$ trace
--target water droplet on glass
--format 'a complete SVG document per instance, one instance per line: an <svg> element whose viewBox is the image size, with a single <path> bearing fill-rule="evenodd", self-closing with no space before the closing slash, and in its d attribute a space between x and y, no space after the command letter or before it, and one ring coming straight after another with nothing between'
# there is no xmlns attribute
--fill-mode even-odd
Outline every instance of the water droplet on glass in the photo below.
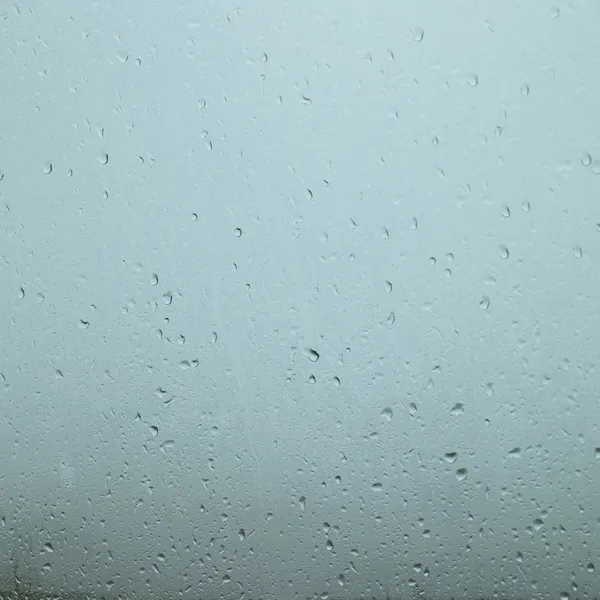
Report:
<svg viewBox="0 0 600 600"><path fill-rule="evenodd" d="M106 165L108 162L108 154L106 153L101 153L98 157L98 162L102 165Z"/></svg>
<svg viewBox="0 0 600 600"><path fill-rule="evenodd" d="M326 549L330 551L333 551L334 547L333 543L331 540L327 540L326 545Z"/></svg>
<svg viewBox="0 0 600 600"><path fill-rule="evenodd" d="M468 84L472 87L476 87L478 84L478 76L475 74L469 74L466 79Z"/></svg>
<svg viewBox="0 0 600 600"><path fill-rule="evenodd" d="M567 592L561 592L560 596L560 600L569 600L569 593Z"/></svg>
<svg viewBox="0 0 600 600"><path fill-rule="evenodd" d="M593 563L588 563L587 567L587 571L591 573L594 572L595 568Z"/></svg>
<svg viewBox="0 0 600 600"><path fill-rule="evenodd" d="M51 162L47 162L44 164L43 171L45 174L49 174L52 172L53 168L53 166Z"/></svg>
<svg viewBox="0 0 600 600"><path fill-rule="evenodd" d="M575 246L573 249L573 255L577 258L579 259L582 258L583 252L581 247L579 246Z"/></svg>
<svg viewBox="0 0 600 600"><path fill-rule="evenodd" d="M334 384L338 387L341 385L341 381L339 377L335 376L333 379Z"/></svg>
<svg viewBox="0 0 600 600"><path fill-rule="evenodd" d="M234 231L234 235L237 237L241 237L242 233L242 232L241 228L235 228Z"/></svg>
<svg viewBox="0 0 600 600"><path fill-rule="evenodd" d="M457 459L457 453L455 452L449 452L444 455L444 458L448 463L453 464Z"/></svg>
<svg viewBox="0 0 600 600"><path fill-rule="evenodd" d="M337 580L339 586L344 587L345 583L345 577L343 574L339 574Z"/></svg>
<svg viewBox="0 0 600 600"><path fill-rule="evenodd" d="M393 411L391 407L385 407L381 412L381 417L390 422L393 416Z"/></svg>
<svg viewBox="0 0 600 600"><path fill-rule="evenodd" d="M521 203L521 207L523 211L524 212L529 212L531 207L529 201L524 201Z"/></svg>
<svg viewBox="0 0 600 600"><path fill-rule="evenodd" d="M544 521L542 519L538 518L536 518L533 522L534 528L536 531L540 530L543 526L544 525Z"/></svg>
<svg viewBox="0 0 600 600"><path fill-rule="evenodd" d="M560 10L558 7L554 6L550 8L549 14L550 18L554 20L558 18L560 15Z"/></svg>
<svg viewBox="0 0 600 600"><path fill-rule="evenodd" d="M436 147L439 145L439 140L437 136L434 136L432 139L432 144L435 148Z"/></svg>
<svg viewBox="0 0 600 600"><path fill-rule="evenodd" d="M159 431L157 426L150 426L150 430L153 436L157 436Z"/></svg>
<svg viewBox="0 0 600 600"><path fill-rule="evenodd" d="M261 58L262 62L266 63L267 61L268 63L268 55L266 53L262 53Z"/></svg>
<svg viewBox="0 0 600 600"><path fill-rule="evenodd" d="M87 321L80 319L79 322L79 328L83 329L87 329L90 325L91 324Z"/></svg>
<svg viewBox="0 0 600 600"><path fill-rule="evenodd" d="M306 503L306 498L305 496L301 496L299 499L299 505L302 511L306 510L305 509Z"/></svg>
<svg viewBox="0 0 600 600"><path fill-rule="evenodd" d="M460 480L461 482L465 480L467 476L467 469L465 468L458 468L456 472L456 476L459 482Z"/></svg>
<svg viewBox="0 0 600 600"><path fill-rule="evenodd" d="M308 381L311 384L315 384L316 380L315 376L314 375L310 375Z"/></svg>
<svg viewBox="0 0 600 600"><path fill-rule="evenodd" d="M155 273L153 273L151 277L151 284L154 286L158 285L159 281L158 275Z"/></svg>
<svg viewBox="0 0 600 600"><path fill-rule="evenodd" d="M430 257L428 260L430 266L435 266L437 261L436 261L435 257Z"/></svg>
<svg viewBox="0 0 600 600"><path fill-rule="evenodd" d="M409 413L412 417L417 411L417 405L413 402L412 401L409 405Z"/></svg>
<svg viewBox="0 0 600 600"><path fill-rule="evenodd" d="M173 294L170 292L165 292L167 293L163 294L163 300L164 304L169 305L171 305L173 300Z"/></svg>
<svg viewBox="0 0 600 600"><path fill-rule="evenodd" d="M393 287L391 282L389 280L385 282L385 291L389 293L390 292L391 292Z"/></svg>
<svg viewBox="0 0 600 600"><path fill-rule="evenodd" d="M460 415L464 414L464 405L461 403L456 403L450 411L452 415Z"/></svg>
<svg viewBox="0 0 600 600"><path fill-rule="evenodd" d="M380 492L383 490L383 486L381 483L377 482L373 484L372 485L372 490L375 492Z"/></svg>
<svg viewBox="0 0 600 600"><path fill-rule="evenodd" d="M508 205L504 205L501 210L501 213L504 218L507 218L511 216L511 212L509 207Z"/></svg>
<svg viewBox="0 0 600 600"><path fill-rule="evenodd" d="M530 89L528 84L523 84L521 87L521 94L526 97L527 95L528 97L529 93Z"/></svg>
<svg viewBox="0 0 600 600"><path fill-rule="evenodd" d="M580 157L580 161L581 163L584 167L588 167L590 166L592 162L592 158L589 152L583 152Z"/></svg>
<svg viewBox="0 0 600 600"><path fill-rule="evenodd" d="M413 38L415 42L420 42L423 40L424 36L424 31L422 27L415 27L413 31Z"/></svg>
<svg viewBox="0 0 600 600"><path fill-rule="evenodd" d="M389 325L393 325L395 322L396 318L394 313L392 312L390 312L389 316L388 314L387 322Z"/></svg>
<svg viewBox="0 0 600 600"><path fill-rule="evenodd" d="M490 298L487 296L483 296L479 303L479 305L482 309L486 310L489 308L490 304Z"/></svg>
<svg viewBox="0 0 600 600"><path fill-rule="evenodd" d="M308 355L309 359L313 362L317 362L318 361L320 356L318 352L317 351L313 349L309 349L308 351Z"/></svg>
<svg viewBox="0 0 600 600"><path fill-rule="evenodd" d="M50 552L50 553L54 551L53 547L51 543L47 543L44 545L44 549L46 552Z"/></svg>
<svg viewBox="0 0 600 600"><path fill-rule="evenodd" d="M414 230L412 231L417 230L418 226L418 222L417 218L413 218L411 222L411 229Z"/></svg>
<svg viewBox="0 0 600 600"><path fill-rule="evenodd" d="M502 245L499 249L501 259L508 259L509 257L509 251L507 247Z"/></svg>
<svg viewBox="0 0 600 600"><path fill-rule="evenodd" d="M19 288L19 294L18 294L20 299L23 299L25 296L25 291L23 287Z"/></svg>
<svg viewBox="0 0 600 600"><path fill-rule="evenodd" d="M240 541L244 541L246 536L245 531L244 529L239 529L238 533L238 537Z"/></svg>

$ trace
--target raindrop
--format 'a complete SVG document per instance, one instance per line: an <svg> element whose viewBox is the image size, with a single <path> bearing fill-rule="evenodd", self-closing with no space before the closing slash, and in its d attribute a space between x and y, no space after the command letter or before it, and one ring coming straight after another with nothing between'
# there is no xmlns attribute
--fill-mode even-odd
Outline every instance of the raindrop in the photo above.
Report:
<svg viewBox="0 0 600 600"><path fill-rule="evenodd" d="M308 381L311 384L315 384L316 380L315 376L314 375L310 375Z"/></svg>
<svg viewBox="0 0 600 600"><path fill-rule="evenodd" d="M338 387L341 385L341 381L339 377L335 376L333 379L334 384Z"/></svg>
<svg viewBox="0 0 600 600"><path fill-rule="evenodd" d="M306 502L306 498L305 496L301 496L299 499L299 505L302 511L305 511Z"/></svg>
<svg viewBox="0 0 600 600"><path fill-rule="evenodd" d="M544 521L542 519L538 518L533 521L534 528L536 531L540 530L543 526L544 525Z"/></svg>
<svg viewBox="0 0 600 600"><path fill-rule="evenodd" d="M91 324L87 321L80 319L79 322L79 328L83 329L87 329L89 326Z"/></svg>
<svg viewBox="0 0 600 600"><path fill-rule="evenodd" d="M387 319L387 323L390 325L394 324L396 319L395 314L392 312L390 312Z"/></svg>
<svg viewBox="0 0 600 600"><path fill-rule="evenodd" d="M53 166L51 162L46 162L43 168L43 172L46 174L50 174L52 172L53 168Z"/></svg>
<svg viewBox="0 0 600 600"><path fill-rule="evenodd" d="M437 261L436 261L435 257L430 257L428 261L430 266L435 266Z"/></svg>
<svg viewBox="0 0 600 600"><path fill-rule="evenodd" d="M593 573L595 569L594 564L590 562L587 566L587 571L591 573Z"/></svg>
<svg viewBox="0 0 600 600"><path fill-rule="evenodd" d="M460 415L464 414L464 405L461 403L456 403L450 411L452 415Z"/></svg>
<svg viewBox="0 0 600 600"><path fill-rule="evenodd" d="M560 10L558 7L554 6L550 8L549 14L550 18L554 20L558 18L560 15Z"/></svg>
<svg viewBox="0 0 600 600"><path fill-rule="evenodd" d="M106 165L108 162L108 155L107 153L103 153L98 156L98 162L102 165Z"/></svg>
<svg viewBox="0 0 600 600"><path fill-rule="evenodd" d="M409 405L409 412L411 416L415 414L417 411L417 405L413 402L412 401Z"/></svg>
<svg viewBox="0 0 600 600"><path fill-rule="evenodd" d="M530 89L528 84L523 84L521 87L521 94L526 97L527 96L529 95Z"/></svg>
<svg viewBox="0 0 600 600"><path fill-rule="evenodd" d="M503 259L508 259L509 257L509 251L507 247L503 245L499 247L500 257Z"/></svg>
<svg viewBox="0 0 600 600"><path fill-rule="evenodd" d="M529 201L523 201L521 205L522 210L525 212L529 212L531 207Z"/></svg>
<svg viewBox="0 0 600 600"><path fill-rule="evenodd" d="M159 281L158 275L155 273L153 273L151 277L151 284L154 286L158 285Z"/></svg>
<svg viewBox="0 0 600 600"><path fill-rule="evenodd" d="M437 147L439 144L439 140L437 136L434 136L432 139L432 143L434 147Z"/></svg>
<svg viewBox="0 0 600 600"><path fill-rule="evenodd" d="M417 230L418 226L418 222L417 218L413 218L411 224L411 229L414 230L412 231Z"/></svg>
<svg viewBox="0 0 600 600"><path fill-rule="evenodd" d="M163 300L164 304L169 305L171 305L173 300L173 294L170 292L165 292L167 293L163 294Z"/></svg>
<svg viewBox="0 0 600 600"><path fill-rule="evenodd" d="M520 458L521 454L521 449L520 447L516 447L509 451L509 456L516 458Z"/></svg>
<svg viewBox="0 0 600 600"><path fill-rule="evenodd" d="M472 87L476 87L478 84L478 76L475 74L469 74L466 79L468 84Z"/></svg>
<svg viewBox="0 0 600 600"><path fill-rule="evenodd" d="M241 237L242 233L242 229L240 228L235 228L233 232L236 237Z"/></svg>
<svg viewBox="0 0 600 600"><path fill-rule="evenodd" d="M52 553L54 550L52 544L48 542L44 546L44 550L47 552Z"/></svg>
<svg viewBox="0 0 600 600"><path fill-rule="evenodd" d="M339 574L337 580L339 586L343 587L345 586L345 577L343 574Z"/></svg>
<svg viewBox="0 0 600 600"><path fill-rule="evenodd" d="M23 287L19 288L19 298L22 299L25 297L25 292Z"/></svg>
<svg viewBox="0 0 600 600"><path fill-rule="evenodd" d="M238 536L240 541L244 541L246 536L245 531L243 528L238 530Z"/></svg>
<svg viewBox="0 0 600 600"><path fill-rule="evenodd" d="M334 547L333 543L331 540L327 540L326 545L326 549L330 551L333 551Z"/></svg>
<svg viewBox="0 0 600 600"><path fill-rule="evenodd" d="M383 486L381 483L377 482L372 485L372 490L375 492L380 492L383 490Z"/></svg>
<svg viewBox="0 0 600 600"><path fill-rule="evenodd" d="M569 594L570 593L562 591L560 595L560 600L569 600Z"/></svg>
<svg viewBox="0 0 600 600"><path fill-rule="evenodd" d="M582 258L583 252L581 247L579 246L575 246L573 249L573 255L578 259Z"/></svg>
<svg viewBox="0 0 600 600"><path fill-rule="evenodd" d="M420 42L423 40L424 36L424 32L423 28L419 27L416 27L413 31L413 38L415 42Z"/></svg>
<svg viewBox="0 0 600 600"><path fill-rule="evenodd" d="M467 476L467 469L465 468L458 468L456 472L456 476L459 482L460 480L461 482L465 480Z"/></svg>
<svg viewBox="0 0 600 600"><path fill-rule="evenodd" d="M595 450L595 456L596 460L600 460L600 447L596 447Z"/></svg>
<svg viewBox="0 0 600 600"><path fill-rule="evenodd" d="M457 459L457 453L455 452L449 452L444 455L444 458L448 463L453 464Z"/></svg>
<svg viewBox="0 0 600 600"><path fill-rule="evenodd" d="M385 407L381 412L381 417L387 421L391 421L393 416L393 411L391 407Z"/></svg>
<svg viewBox="0 0 600 600"><path fill-rule="evenodd" d="M309 349L308 351L308 355L309 359L313 362L317 362L319 359L319 353L313 349Z"/></svg>
<svg viewBox="0 0 600 600"><path fill-rule="evenodd" d="M581 154L580 159L581 164L585 167L589 167L590 166L592 162L592 158L589 152L586 151Z"/></svg>
<svg viewBox="0 0 600 600"><path fill-rule="evenodd" d="M501 210L501 213L504 218L507 218L511 216L511 212L509 207L508 205L504 205Z"/></svg>
<svg viewBox="0 0 600 600"><path fill-rule="evenodd" d="M389 293L390 292L392 291L392 284L389 280L385 282L385 291Z"/></svg>
<svg viewBox="0 0 600 600"><path fill-rule="evenodd" d="M157 436L159 431L157 426L150 426L150 430L153 436Z"/></svg>
<svg viewBox="0 0 600 600"><path fill-rule="evenodd" d="M490 304L490 298L486 295L484 296L483 296L479 303L479 305L482 309L486 310L489 308Z"/></svg>
<svg viewBox="0 0 600 600"><path fill-rule="evenodd" d="M266 63L267 61L268 63L268 55L266 53L262 53L261 58L262 62Z"/></svg>

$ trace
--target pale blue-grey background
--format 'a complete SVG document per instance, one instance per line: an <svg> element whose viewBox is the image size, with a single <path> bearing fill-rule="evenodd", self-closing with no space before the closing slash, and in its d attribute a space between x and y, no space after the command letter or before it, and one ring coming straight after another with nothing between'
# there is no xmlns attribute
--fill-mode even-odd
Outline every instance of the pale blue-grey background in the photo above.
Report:
<svg viewBox="0 0 600 600"><path fill-rule="evenodd" d="M0 575L19 574L43 587L153 597L273 599L423 597L591 598L600 591L600 129L600 4L595 0L460 0L249 2L25 0L0 5Z"/></svg>

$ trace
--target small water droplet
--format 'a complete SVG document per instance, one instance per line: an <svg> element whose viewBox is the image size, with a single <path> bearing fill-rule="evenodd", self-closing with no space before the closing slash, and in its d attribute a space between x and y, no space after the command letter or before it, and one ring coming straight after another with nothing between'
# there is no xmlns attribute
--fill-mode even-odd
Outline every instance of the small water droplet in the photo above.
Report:
<svg viewBox="0 0 600 600"><path fill-rule="evenodd" d="M48 542L44 546L44 550L47 552L52 553L54 550L52 544Z"/></svg>
<svg viewBox="0 0 600 600"><path fill-rule="evenodd" d="M52 172L53 168L53 166L51 162L47 162L44 164L43 171L45 174L49 174Z"/></svg>
<svg viewBox="0 0 600 600"><path fill-rule="evenodd" d="M439 140L437 136L434 136L432 139L432 144L435 148L436 147L439 145Z"/></svg>
<svg viewBox="0 0 600 600"><path fill-rule="evenodd" d="M490 304L490 298L486 295L482 297L479 303L479 305L482 309L486 310L489 308Z"/></svg>
<svg viewBox="0 0 600 600"><path fill-rule="evenodd" d="M417 230L418 226L418 220L417 218L413 218L411 222L411 229L414 230L412 231Z"/></svg>
<svg viewBox="0 0 600 600"><path fill-rule="evenodd" d="M89 322L82 319L80 319L79 322L79 328L83 329L87 329L90 325L90 323Z"/></svg>
<svg viewBox="0 0 600 600"><path fill-rule="evenodd" d="M381 412L381 417L387 421L391 421L393 416L393 409L390 407L385 407Z"/></svg>
<svg viewBox="0 0 600 600"><path fill-rule="evenodd" d="M268 55L266 53L262 53L261 58L262 62L266 63L267 61L268 63Z"/></svg>
<svg viewBox="0 0 600 600"><path fill-rule="evenodd" d="M521 207L523 211L524 212L529 212L531 208L530 203L529 201L524 201L521 203Z"/></svg>
<svg viewBox="0 0 600 600"><path fill-rule="evenodd" d="M585 167L589 167L590 166L592 162L592 158L589 152L586 151L581 154L580 159L581 164Z"/></svg>
<svg viewBox="0 0 600 600"><path fill-rule="evenodd" d="M171 305L173 300L173 294L170 292L165 292L167 293L163 294L163 300L164 304L169 305Z"/></svg>
<svg viewBox="0 0 600 600"><path fill-rule="evenodd" d="M151 277L151 284L154 286L158 285L159 281L158 275L155 273L153 273Z"/></svg>
<svg viewBox="0 0 600 600"><path fill-rule="evenodd" d="M464 407L463 403L456 403L450 411L452 415L460 415L464 414Z"/></svg>
<svg viewBox="0 0 600 600"><path fill-rule="evenodd" d="M509 218L511 215L510 207L507 205L503 205L503 206L501 210L501 215L505 218Z"/></svg>
<svg viewBox="0 0 600 600"><path fill-rule="evenodd" d="M466 478L468 473L466 468L458 468L456 472L456 476L458 480L458 481L463 482Z"/></svg>
<svg viewBox="0 0 600 600"><path fill-rule="evenodd" d="M582 258L583 252L581 247L579 246L575 246L573 249L573 255L578 259Z"/></svg>
<svg viewBox="0 0 600 600"><path fill-rule="evenodd" d="M336 387L339 387L341 385L341 381L339 377L335 376L333 379L333 381Z"/></svg>
<svg viewBox="0 0 600 600"><path fill-rule="evenodd" d="M394 313L392 312L390 312L389 316L388 314L387 322L389 325L393 325L395 322L396 318Z"/></svg>
<svg viewBox="0 0 600 600"><path fill-rule="evenodd" d="M417 411L417 407L416 403L412 402L409 405L409 413L411 416L415 415Z"/></svg>
<svg viewBox="0 0 600 600"><path fill-rule="evenodd" d="M242 229L240 228L235 228L233 232L236 237L241 237L242 233Z"/></svg>
<svg viewBox="0 0 600 600"><path fill-rule="evenodd" d="M380 492L383 490L383 486L381 483L377 482L373 484L372 485L372 490L375 492Z"/></svg>
<svg viewBox="0 0 600 600"><path fill-rule="evenodd" d="M534 528L536 531L540 530L543 526L544 525L544 521L542 519L538 518L536 518L533 522Z"/></svg>
<svg viewBox="0 0 600 600"><path fill-rule="evenodd" d="M413 29L413 37L414 41L418 43L422 41L424 37L424 31L422 27L417 27Z"/></svg>
<svg viewBox="0 0 600 600"><path fill-rule="evenodd" d="M593 573L595 570L594 564L590 562L587 566L587 571L591 573Z"/></svg>
<svg viewBox="0 0 600 600"><path fill-rule="evenodd" d="M503 245L501 245L499 249L500 257L503 259L508 259L509 257L509 251L507 247Z"/></svg>
<svg viewBox="0 0 600 600"><path fill-rule="evenodd" d="M25 296L25 291L23 287L19 288L19 294L18 294L20 299L23 299Z"/></svg>
<svg viewBox="0 0 600 600"><path fill-rule="evenodd" d="M432 256L428 259L429 265L433 267L434 266L436 265L436 258Z"/></svg>
<svg viewBox="0 0 600 600"><path fill-rule="evenodd" d="M457 453L455 452L449 452L444 455L444 458L448 463L453 464L457 459Z"/></svg>
<svg viewBox="0 0 600 600"><path fill-rule="evenodd" d="M343 587L345 586L345 577L343 574L339 574L337 580L339 586Z"/></svg>
<svg viewBox="0 0 600 600"><path fill-rule="evenodd" d="M314 375L310 375L308 381L311 384L315 384L316 380L315 376Z"/></svg>
<svg viewBox="0 0 600 600"><path fill-rule="evenodd" d="M529 95L530 89L528 84L523 84L520 90L522 95L526 97L527 96Z"/></svg>
<svg viewBox="0 0 600 600"><path fill-rule="evenodd" d="M150 426L150 430L153 436L157 436L159 431L158 427L154 426Z"/></svg>
<svg viewBox="0 0 600 600"><path fill-rule="evenodd" d="M556 6L554 6L550 8L549 14L550 18L554 20L558 18L560 15L560 9Z"/></svg>
<svg viewBox="0 0 600 600"><path fill-rule="evenodd" d="M101 153L98 157L98 162L102 165L106 165L108 162L108 154L106 153Z"/></svg>
<svg viewBox="0 0 600 600"><path fill-rule="evenodd" d="M389 280L385 282L385 291L389 293L390 292L391 292L393 287L391 282Z"/></svg>
<svg viewBox="0 0 600 600"><path fill-rule="evenodd" d="M330 551L333 551L334 547L334 545L332 541L328 539L326 543L326 549Z"/></svg>
<svg viewBox="0 0 600 600"><path fill-rule="evenodd" d="M520 447L516 447L509 451L509 456L513 457L514 458L520 458L521 454L521 449Z"/></svg>
<svg viewBox="0 0 600 600"><path fill-rule="evenodd" d="M246 536L245 531L243 528L238 530L238 537L240 541L244 541Z"/></svg>
<svg viewBox="0 0 600 600"><path fill-rule="evenodd" d="M305 496L301 496L299 499L299 505L302 511L305 511L306 502L306 498Z"/></svg>
<svg viewBox="0 0 600 600"><path fill-rule="evenodd" d="M478 85L479 79L478 81L478 76L472 73L467 75L466 79L468 84L472 87L476 87Z"/></svg>
<svg viewBox="0 0 600 600"><path fill-rule="evenodd" d="M318 352L317 351L313 349L309 349L307 353L309 358L312 362L316 362L318 361L320 356Z"/></svg>

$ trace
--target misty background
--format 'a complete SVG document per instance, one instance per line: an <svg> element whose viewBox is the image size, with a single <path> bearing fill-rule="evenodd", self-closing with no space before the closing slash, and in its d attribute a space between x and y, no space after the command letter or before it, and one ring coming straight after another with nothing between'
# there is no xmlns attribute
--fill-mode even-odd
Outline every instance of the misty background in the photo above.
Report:
<svg viewBox="0 0 600 600"><path fill-rule="evenodd" d="M569 600L593 598L600 591L600 416L598 399L600 338L600 136L598 122L600 5L593 0L342 2L131 1L126 3L26 0L2 3L0 16L0 579L9 582L16 574L42 590L82 591L99 596L266 599L517 598Z"/></svg>

